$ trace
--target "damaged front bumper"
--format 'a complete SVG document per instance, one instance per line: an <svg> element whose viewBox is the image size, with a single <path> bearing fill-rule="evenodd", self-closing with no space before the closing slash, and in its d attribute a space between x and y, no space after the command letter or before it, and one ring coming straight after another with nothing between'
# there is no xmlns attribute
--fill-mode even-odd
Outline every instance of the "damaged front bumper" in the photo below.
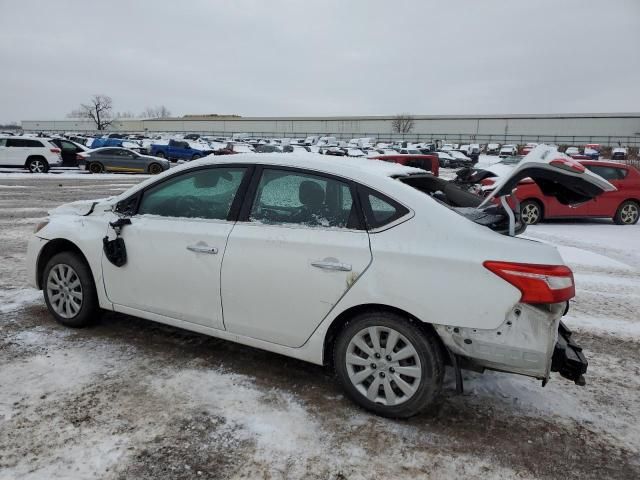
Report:
<svg viewBox="0 0 640 480"><path fill-rule="evenodd" d="M582 351L582 347L575 343L572 338L572 332L560 321L558 329L558 337L552 358L551 369L552 372L557 372L563 377L575 382L577 385L584 386L586 382L583 375L587 372L588 362Z"/></svg>

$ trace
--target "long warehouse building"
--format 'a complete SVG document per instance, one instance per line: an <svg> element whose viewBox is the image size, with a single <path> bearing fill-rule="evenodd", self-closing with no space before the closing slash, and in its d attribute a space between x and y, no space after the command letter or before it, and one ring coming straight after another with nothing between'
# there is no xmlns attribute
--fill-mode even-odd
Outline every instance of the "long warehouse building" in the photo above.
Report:
<svg viewBox="0 0 640 480"><path fill-rule="evenodd" d="M598 143L606 145L640 146L640 113L600 113L596 114L527 114L505 115L413 115L413 127L409 133L401 134L393 132L394 116L306 117L278 117L192 116L164 119L116 119L110 127L110 131L137 133L198 133L216 136L231 136L235 134L247 134L254 137L304 137L314 135L334 136L343 139L363 137L373 137L382 140L392 140L405 139L415 141L425 141L436 140L487 143L492 141L503 143L544 142L562 144ZM22 129L27 132L95 132L95 124L82 118L50 121L22 121Z"/></svg>

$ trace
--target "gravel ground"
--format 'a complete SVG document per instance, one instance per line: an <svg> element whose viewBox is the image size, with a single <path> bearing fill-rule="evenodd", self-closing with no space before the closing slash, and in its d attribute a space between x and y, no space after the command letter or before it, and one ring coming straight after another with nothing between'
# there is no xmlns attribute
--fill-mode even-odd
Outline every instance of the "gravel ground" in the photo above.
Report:
<svg viewBox="0 0 640 480"><path fill-rule="evenodd" d="M576 271L578 294L567 319L591 362L583 389L555 375L544 389L532 379L496 373L480 375L465 372L465 394L456 396L451 372L447 372L447 387L441 403L431 411L407 421L393 421L372 416L346 400L329 372L314 365L112 312L103 315L90 329L73 330L57 325L48 314L41 293L26 287L24 261L27 237L48 209L69 201L114 195L141 180L140 176L115 175L89 176L67 174L33 176L0 174L0 441L0 479L101 478L107 479L204 478L321 479L408 478L640 478L640 252L640 227L619 227L603 222L551 223L532 228L526 234L562 246L561 252Z"/></svg>

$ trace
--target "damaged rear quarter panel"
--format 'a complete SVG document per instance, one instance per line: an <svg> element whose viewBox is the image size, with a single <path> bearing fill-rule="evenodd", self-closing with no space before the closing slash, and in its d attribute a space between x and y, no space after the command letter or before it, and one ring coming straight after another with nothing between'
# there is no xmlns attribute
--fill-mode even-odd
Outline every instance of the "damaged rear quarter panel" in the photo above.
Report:
<svg viewBox="0 0 640 480"><path fill-rule="evenodd" d="M550 371L552 355L557 338L558 326L564 310L564 304L539 305L517 304L500 326L494 329L465 328L442 325L434 325L435 329L451 352L471 360L476 366L526 375L541 379L548 379Z"/></svg>

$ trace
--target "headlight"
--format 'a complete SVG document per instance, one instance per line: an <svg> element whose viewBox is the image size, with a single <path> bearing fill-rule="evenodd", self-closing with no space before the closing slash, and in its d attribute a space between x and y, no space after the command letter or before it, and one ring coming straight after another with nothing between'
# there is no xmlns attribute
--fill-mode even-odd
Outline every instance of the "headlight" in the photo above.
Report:
<svg viewBox="0 0 640 480"><path fill-rule="evenodd" d="M49 221L50 220L44 220L46 221L42 221L37 224L34 230L34 233L37 233L46 226L48 225Z"/></svg>

